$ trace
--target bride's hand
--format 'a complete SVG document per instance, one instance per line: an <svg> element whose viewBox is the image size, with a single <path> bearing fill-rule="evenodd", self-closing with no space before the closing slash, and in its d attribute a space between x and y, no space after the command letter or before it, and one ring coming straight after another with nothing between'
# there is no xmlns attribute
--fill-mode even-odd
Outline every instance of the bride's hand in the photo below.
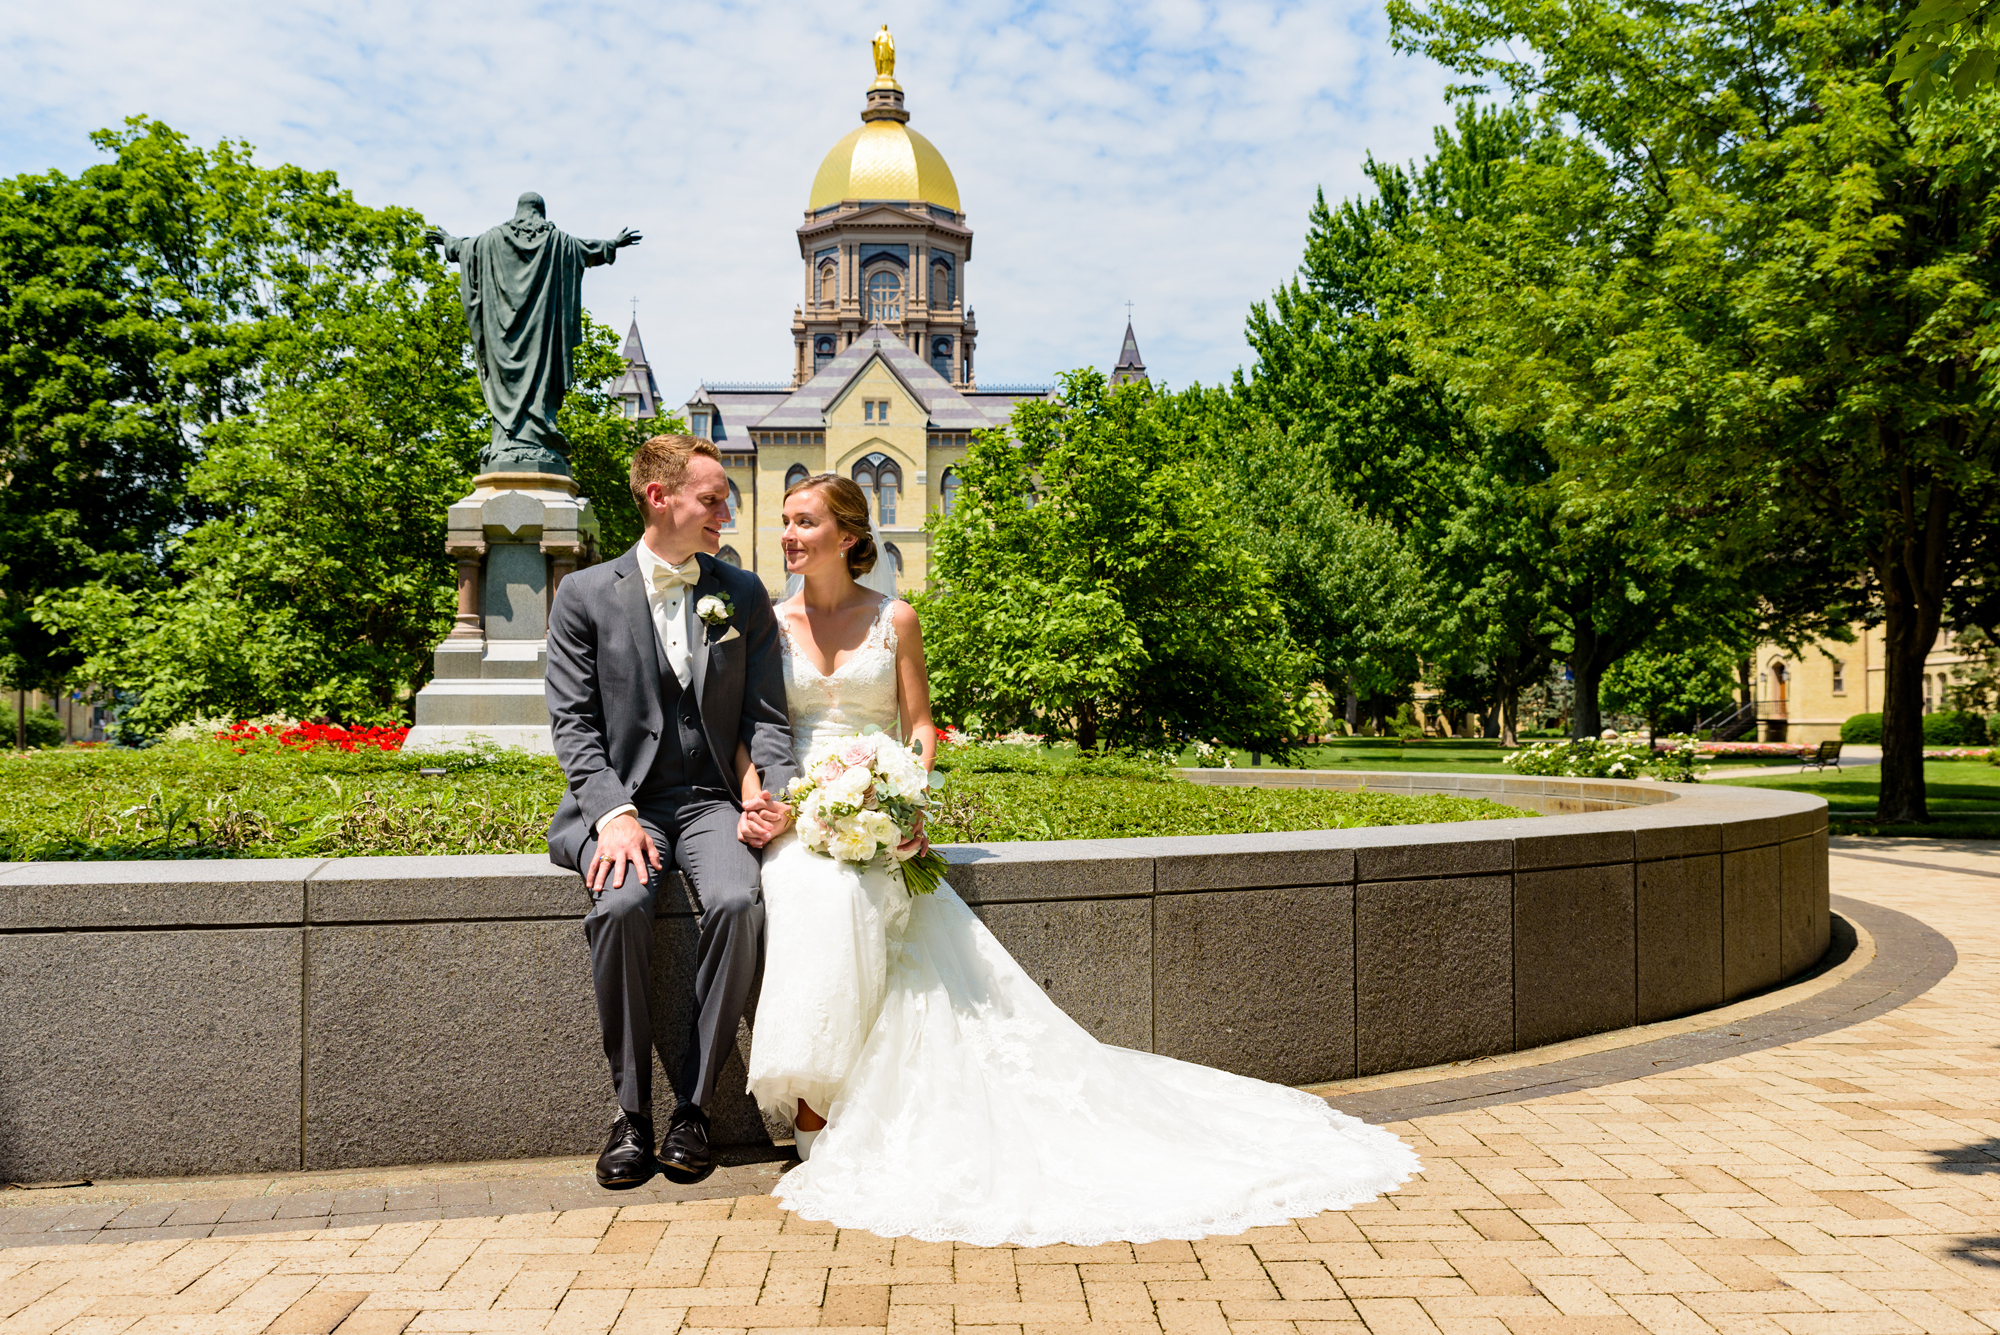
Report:
<svg viewBox="0 0 2000 1335"><path fill-rule="evenodd" d="M930 850L930 843L924 832L924 813L920 810L915 816L915 832L910 839L899 846L899 851L907 852L912 856L921 856Z"/></svg>

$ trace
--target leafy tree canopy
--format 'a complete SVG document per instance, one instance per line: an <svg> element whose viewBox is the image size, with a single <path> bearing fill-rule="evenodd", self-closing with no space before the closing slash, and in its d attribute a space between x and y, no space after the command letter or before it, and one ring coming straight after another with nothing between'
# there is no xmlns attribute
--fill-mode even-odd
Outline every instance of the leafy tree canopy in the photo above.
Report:
<svg viewBox="0 0 2000 1335"><path fill-rule="evenodd" d="M1063 375L1058 399L1017 406L1011 431L981 432L960 466L962 485L950 516L933 515L931 590L915 599L922 614L936 702L943 720L1055 735L1084 746L1178 747L1196 736L1273 751L1296 730L1312 660L1291 638L1267 573L1245 532L1238 503L1189 442L1199 439L1202 395L1172 396L1142 382L1108 389L1102 375L1084 370Z"/></svg>

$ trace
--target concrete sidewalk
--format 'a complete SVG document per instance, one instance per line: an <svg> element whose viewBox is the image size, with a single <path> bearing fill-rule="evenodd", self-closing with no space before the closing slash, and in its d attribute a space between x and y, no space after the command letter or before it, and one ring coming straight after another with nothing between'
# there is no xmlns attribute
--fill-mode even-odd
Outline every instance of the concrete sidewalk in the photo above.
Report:
<svg viewBox="0 0 2000 1335"><path fill-rule="evenodd" d="M1397 1195L1353 1211L1196 1243L986 1250L836 1230L783 1215L763 1192L782 1163L739 1163L702 1185L727 1194L708 1200L598 1194L577 1161L346 1175L93 1187L52 1206L46 1192L6 1193L32 1206L0 1213L10 1247L0 1251L0 1335L397 1335L407 1331L670 1332L824 1329L910 1332L1339 1332L1343 1335L1753 1331L1824 1335L2000 1331L2000 993L1993 964L2000 949L2000 850L1977 844L1835 840L1833 892L1880 908L1874 962L1831 989L1738 1024L1658 1041L1715 1048L1625 1046L1536 1096L1532 1068L1509 1068L1519 1087L1445 1100L1451 1110L1392 1123L1424 1156L1426 1173Z"/></svg>

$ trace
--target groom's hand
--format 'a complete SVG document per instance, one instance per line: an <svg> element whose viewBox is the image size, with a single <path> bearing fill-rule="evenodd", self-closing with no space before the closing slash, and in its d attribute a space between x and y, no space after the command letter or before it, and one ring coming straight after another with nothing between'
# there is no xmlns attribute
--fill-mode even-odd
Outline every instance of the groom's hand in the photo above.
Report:
<svg viewBox="0 0 2000 1335"><path fill-rule="evenodd" d="M596 856L589 870L587 885L593 896L605 888L622 888L628 863L641 882L648 879L647 867L656 872L663 865L657 847L633 814L628 812L609 821L600 833Z"/></svg>

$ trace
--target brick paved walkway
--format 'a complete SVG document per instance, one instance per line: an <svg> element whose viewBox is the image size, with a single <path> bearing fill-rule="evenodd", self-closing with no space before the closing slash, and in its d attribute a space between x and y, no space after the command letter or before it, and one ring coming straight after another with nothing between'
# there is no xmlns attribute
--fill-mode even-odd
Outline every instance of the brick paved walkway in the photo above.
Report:
<svg viewBox="0 0 2000 1335"><path fill-rule="evenodd" d="M1803 1037L1687 1066L1700 1053L1682 1050L1635 1079L1470 1107L1495 1091L1395 1125L1424 1155L1426 1174L1401 1193L1361 1209L1206 1242L1087 1248L983 1249L893 1240L797 1222L759 1194L640 1201L599 1195L573 1172L436 1170L417 1184L346 1186L344 1198L274 1182L247 1219L243 1199L167 1199L0 1211L1 1240L37 1243L0 1249L0 1335L373 1335L434 1331L543 1331L556 1335L818 1328L902 1332L1338 1332L1343 1335L1753 1331L1824 1335L2000 1331L2000 1005L1993 964L2000 949L2000 850L1964 845L1837 841L1833 889L1927 923L1956 949L1956 967L1925 992L1926 966L1908 966L1880 1002L1806 1026ZM718 1173L708 1190L761 1190L777 1165L750 1163ZM1883 932L1883 954L1922 946L1920 928L1899 943Z"/></svg>

